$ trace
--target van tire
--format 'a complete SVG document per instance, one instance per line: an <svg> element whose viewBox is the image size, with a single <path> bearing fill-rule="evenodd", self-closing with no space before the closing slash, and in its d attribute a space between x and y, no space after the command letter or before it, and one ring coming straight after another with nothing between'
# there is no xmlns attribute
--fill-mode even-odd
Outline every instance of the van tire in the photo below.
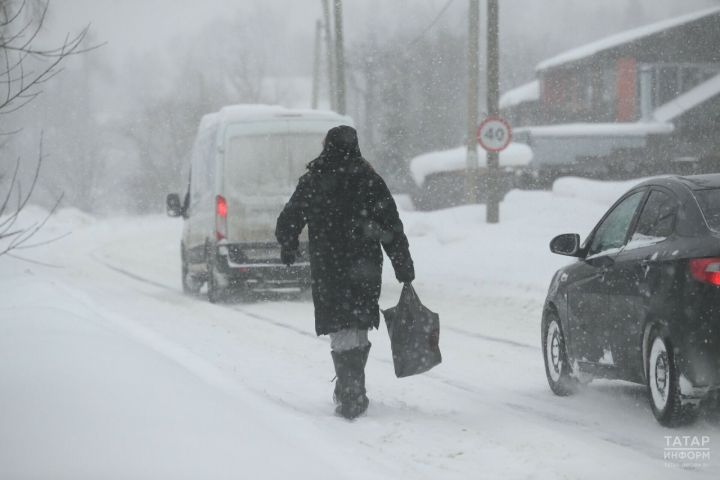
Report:
<svg viewBox="0 0 720 480"><path fill-rule="evenodd" d="M208 247L207 250L207 275L208 273L207 284L208 300L212 303L219 303L224 302L227 298L227 289L224 287L218 284L216 276L220 274L216 270L216 254L212 248Z"/></svg>
<svg viewBox="0 0 720 480"><path fill-rule="evenodd" d="M181 281L183 293L189 295L197 295L200 291L203 282L196 280L198 279L189 274L189 269L185 251L184 246L181 245Z"/></svg>
<svg viewBox="0 0 720 480"><path fill-rule="evenodd" d="M216 279L215 275L216 275L214 266L212 264L208 264L208 279L207 283L208 299L211 303L220 303L225 301L227 297L226 289L218 285Z"/></svg>

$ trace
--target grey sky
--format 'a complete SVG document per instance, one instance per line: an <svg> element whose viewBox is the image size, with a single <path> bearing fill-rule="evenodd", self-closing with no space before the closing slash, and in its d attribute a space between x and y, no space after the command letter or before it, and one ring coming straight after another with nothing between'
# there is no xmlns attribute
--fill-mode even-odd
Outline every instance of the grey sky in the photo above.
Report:
<svg viewBox="0 0 720 480"><path fill-rule="evenodd" d="M169 48L180 37L198 32L217 19L253 13L256 17L272 16L280 31L267 31L267 37L303 39L291 46L297 48L297 54L307 58L311 53L314 21L321 16L321 0L67 0L51 0L51 29L55 37L91 23L94 39L108 43L105 54L121 60L130 53L161 52ZM711 0L569 0L502 0L501 5L502 32L508 36L520 36L530 42L548 38L558 38L566 40L557 44L568 48L627 27L619 22L634 3L642 17L636 21L640 24L716 4ZM421 32L447 0L344 0L347 43L373 32L381 37L396 31ZM466 29L464 21L468 0L455 0L435 29ZM583 14L586 10L600 11L601 15L589 23L584 21ZM311 59L305 58L302 63L309 65Z"/></svg>

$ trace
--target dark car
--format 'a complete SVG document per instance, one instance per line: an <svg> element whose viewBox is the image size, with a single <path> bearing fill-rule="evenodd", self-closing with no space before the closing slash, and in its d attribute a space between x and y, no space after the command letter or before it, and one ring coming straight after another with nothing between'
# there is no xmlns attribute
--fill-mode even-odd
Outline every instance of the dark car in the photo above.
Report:
<svg viewBox="0 0 720 480"><path fill-rule="evenodd" d="M579 384L594 377L621 379L647 385L652 411L661 424L671 426L692 421L702 401L716 395L720 385L720 174L686 177L665 177L644 182L623 195L605 215L582 245L578 234L560 235L552 240L550 248L553 253L577 257L578 261L556 272L549 289L542 320L542 345L548 382L554 393L562 396L572 394Z"/></svg>

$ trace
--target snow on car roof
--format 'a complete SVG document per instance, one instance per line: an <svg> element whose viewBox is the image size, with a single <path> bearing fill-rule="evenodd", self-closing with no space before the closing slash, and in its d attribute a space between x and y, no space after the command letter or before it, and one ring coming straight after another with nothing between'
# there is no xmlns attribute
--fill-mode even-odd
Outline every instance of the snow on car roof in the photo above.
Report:
<svg viewBox="0 0 720 480"><path fill-rule="evenodd" d="M634 29L622 32L562 53L549 59L543 61L537 65L536 71L542 71L568 63L584 59L600 52L626 44L673 28L681 26L703 18L712 15L720 14L720 7L716 7L669 19Z"/></svg>
<svg viewBox="0 0 720 480"><path fill-rule="evenodd" d="M667 122L672 120L712 98L720 94L720 74L715 76L669 102L659 107L655 110L653 115L654 119L660 122Z"/></svg>
<svg viewBox="0 0 720 480"><path fill-rule="evenodd" d="M500 108L502 109L518 105L522 103L536 101L540 99L540 84L538 80L530 82L511 90L503 94L500 99Z"/></svg>
<svg viewBox="0 0 720 480"><path fill-rule="evenodd" d="M308 109L290 109L277 105L247 104L224 106L218 113L220 121L224 123L234 123L256 121L297 118L336 121L352 125L353 123L351 118L331 111L316 110Z"/></svg>
<svg viewBox="0 0 720 480"><path fill-rule="evenodd" d="M467 147L463 146L448 150L431 152L414 157L410 162L410 170L415 183L421 187L427 176L436 173L466 169ZM529 165L533 157L532 149L527 145L519 143L511 143L508 148L500 153L500 167L520 167ZM487 156L481 148L479 154L479 166L484 169L487 165Z"/></svg>
<svg viewBox="0 0 720 480"><path fill-rule="evenodd" d="M658 122L637 122L633 123L581 123L539 126L519 128L514 131L519 134L527 132L536 137L591 137L646 136L652 134L671 134L674 130L674 125L670 123Z"/></svg>

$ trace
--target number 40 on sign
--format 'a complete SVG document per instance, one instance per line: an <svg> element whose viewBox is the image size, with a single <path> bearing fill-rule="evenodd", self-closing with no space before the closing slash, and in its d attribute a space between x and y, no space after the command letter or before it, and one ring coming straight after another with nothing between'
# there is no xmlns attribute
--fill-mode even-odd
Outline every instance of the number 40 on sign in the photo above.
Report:
<svg viewBox="0 0 720 480"><path fill-rule="evenodd" d="M491 117L481 123L477 132L477 139L481 146L488 152L499 152L507 148L511 141L512 137L512 131L508 122L501 118Z"/></svg>

